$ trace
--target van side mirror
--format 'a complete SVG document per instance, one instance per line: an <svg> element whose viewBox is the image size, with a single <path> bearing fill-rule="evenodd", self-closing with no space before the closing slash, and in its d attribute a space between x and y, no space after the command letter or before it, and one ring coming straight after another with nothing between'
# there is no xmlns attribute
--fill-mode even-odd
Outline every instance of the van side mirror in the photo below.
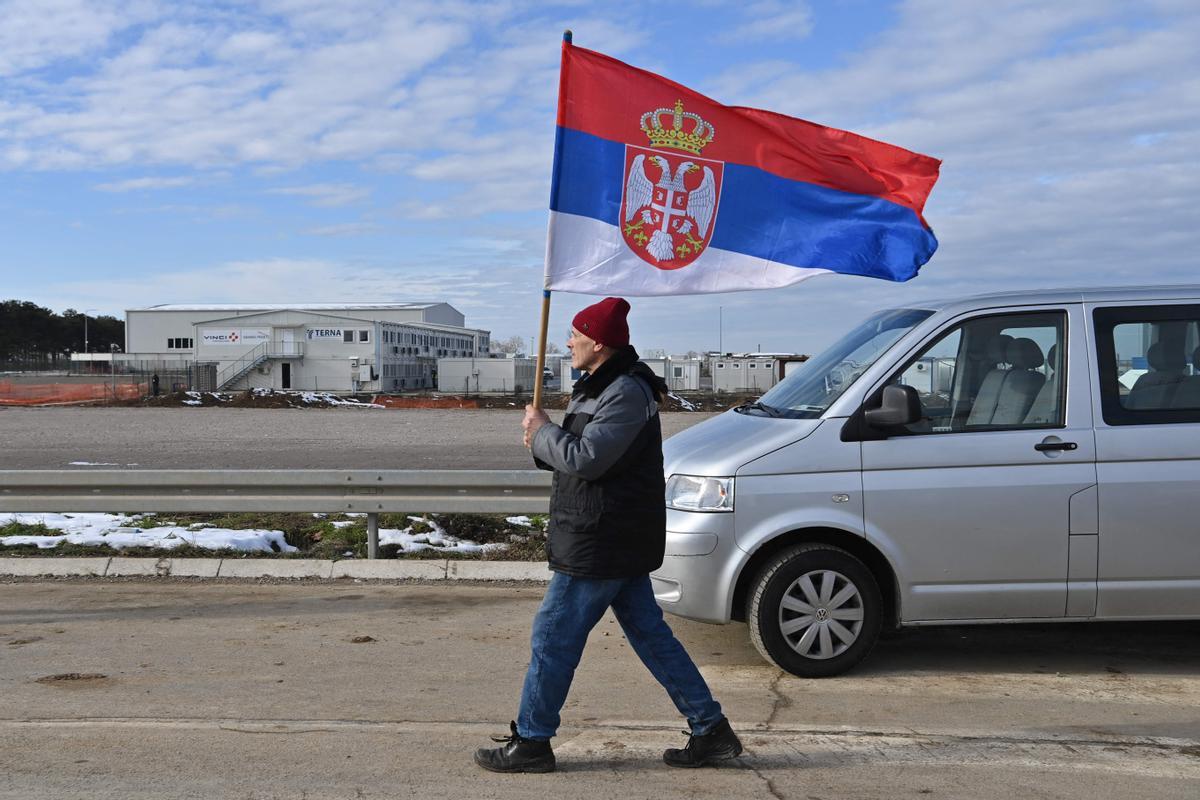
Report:
<svg viewBox="0 0 1200 800"><path fill-rule="evenodd" d="M908 425L919 421L923 415L919 396L915 388L905 385L894 384L887 386L883 389L881 407L865 410L863 416L865 423L874 428L886 428Z"/></svg>

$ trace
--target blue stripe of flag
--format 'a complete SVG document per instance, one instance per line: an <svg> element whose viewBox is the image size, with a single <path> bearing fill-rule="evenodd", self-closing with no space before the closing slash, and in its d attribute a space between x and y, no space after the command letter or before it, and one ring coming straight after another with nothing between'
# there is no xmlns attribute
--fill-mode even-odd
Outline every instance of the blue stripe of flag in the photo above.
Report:
<svg viewBox="0 0 1200 800"><path fill-rule="evenodd" d="M912 210L882 199L785 179L756 168L726 163L711 246L792 266L821 268L843 273L901 281L913 278L937 248L937 240ZM623 186L625 145L561 126L557 132L555 178L551 194L551 209L618 225Z"/></svg>

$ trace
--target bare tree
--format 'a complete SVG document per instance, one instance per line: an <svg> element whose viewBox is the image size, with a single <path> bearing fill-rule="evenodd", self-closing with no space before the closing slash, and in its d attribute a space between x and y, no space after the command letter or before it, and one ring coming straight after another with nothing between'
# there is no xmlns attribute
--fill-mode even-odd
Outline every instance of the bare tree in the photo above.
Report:
<svg viewBox="0 0 1200 800"><path fill-rule="evenodd" d="M512 354L518 353L523 351L525 347L525 339L519 335L513 335L506 339L500 340L493 339L492 344L492 348L493 352Z"/></svg>

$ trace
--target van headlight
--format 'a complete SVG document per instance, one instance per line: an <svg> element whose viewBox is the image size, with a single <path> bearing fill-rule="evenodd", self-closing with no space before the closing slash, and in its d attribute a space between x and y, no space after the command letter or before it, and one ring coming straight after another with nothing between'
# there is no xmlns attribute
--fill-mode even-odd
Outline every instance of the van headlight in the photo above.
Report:
<svg viewBox="0 0 1200 800"><path fill-rule="evenodd" d="M681 475L673 475L667 480L665 496L666 506L677 510L709 512L733 512L733 499L734 477L712 477Z"/></svg>

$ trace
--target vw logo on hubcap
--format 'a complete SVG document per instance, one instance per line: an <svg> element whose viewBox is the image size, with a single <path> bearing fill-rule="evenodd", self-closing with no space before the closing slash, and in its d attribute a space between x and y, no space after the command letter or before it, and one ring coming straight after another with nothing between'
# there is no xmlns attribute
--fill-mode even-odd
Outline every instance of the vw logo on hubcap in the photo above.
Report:
<svg viewBox="0 0 1200 800"><path fill-rule="evenodd" d="M821 622L825 622L828 618L829 614L827 608L818 608L816 611L816 617L817 621Z"/></svg>

